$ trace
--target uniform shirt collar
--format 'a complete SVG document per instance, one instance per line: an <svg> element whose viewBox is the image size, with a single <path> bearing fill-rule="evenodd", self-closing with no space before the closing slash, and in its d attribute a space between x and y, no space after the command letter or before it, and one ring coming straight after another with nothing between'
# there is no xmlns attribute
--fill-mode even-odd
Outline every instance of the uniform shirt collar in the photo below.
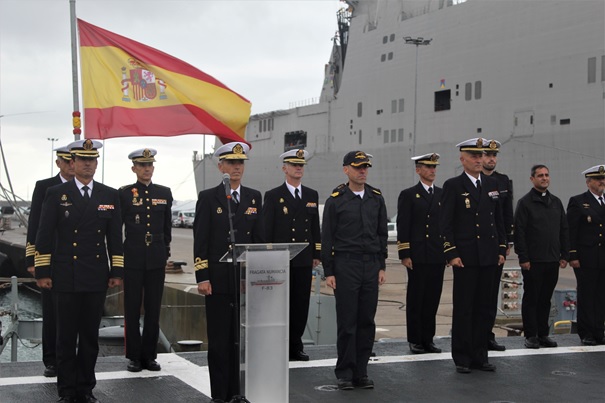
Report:
<svg viewBox="0 0 605 403"><path fill-rule="evenodd" d="M288 189L294 198L296 197L295 194L295 190L298 189L299 191L299 197L303 198L302 197L302 185L300 185L297 187L295 187L290 184L286 181L285 183Z"/></svg>
<svg viewBox="0 0 605 403"><path fill-rule="evenodd" d="M465 173L474 185L477 186L476 182L478 181L476 180L482 180L481 175L480 173L478 178L476 178L469 174L465 171Z"/></svg>
<svg viewBox="0 0 605 403"><path fill-rule="evenodd" d="M75 178L74 179L75 183L78 188L83 195L83 192L82 187L85 186L84 184L79 181ZM90 190L90 194L92 194L93 186L94 181L89 181L91 182L87 185L89 190Z"/></svg>

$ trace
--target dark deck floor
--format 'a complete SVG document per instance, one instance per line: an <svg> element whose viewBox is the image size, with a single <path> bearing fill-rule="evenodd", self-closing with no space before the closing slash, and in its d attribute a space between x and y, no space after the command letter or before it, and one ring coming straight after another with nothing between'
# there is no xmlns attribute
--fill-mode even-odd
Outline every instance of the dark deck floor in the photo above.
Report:
<svg viewBox="0 0 605 403"><path fill-rule="evenodd" d="M498 366L495 373L475 371L470 374L456 374L451 356L448 337L435 342L445 352L441 354L411 355L404 340L375 343L376 358L372 359L369 374L376 384L375 390L334 391L335 346L306 347L312 361L305 363L290 363L290 402L419 402L601 402L605 400L605 346L580 347L577 335L558 335L559 348L528 350L523 347L523 337L512 337L499 340L508 347L504 353L490 353L490 362ZM125 369L127 361L121 357L100 357L97 367L98 383L94 393L101 402L162 402L209 401L209 382L205 353L181 353L177 354L161 354L158 359L163 368L161 372L128 373ZM0 402L51 402L57 400L54 380L40 376L43 369L42 362L23 362L19 363L3 363L0 367Z"/></svg>

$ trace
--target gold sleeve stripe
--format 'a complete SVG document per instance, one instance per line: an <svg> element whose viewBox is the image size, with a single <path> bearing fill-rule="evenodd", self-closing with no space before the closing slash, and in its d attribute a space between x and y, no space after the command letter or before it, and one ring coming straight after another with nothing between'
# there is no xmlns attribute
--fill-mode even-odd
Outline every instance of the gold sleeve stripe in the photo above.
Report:
<svg viewBox="0 0 605 403"><path fill-rule="evenodd" d="M195 261L194 265L195 271L200 270L207 269L208 267L208 260L203 260L200 258L196 258Z"/></svg>
<svg viewBox="0 0 605 403"><path fill-rule="evenodd" d="M570 253L575 253L578 251L576 250L570 250Z"/></svg>
<svg viewBox="0 0 605 403"><path fill-rule="evenodd" d="M399 245L398 246L398 250L403 250L410 249L410 244L408 243L403 243Z"/></svg>
<svg viewBox="0 0 605 403"><path fill-rule="evenodd" d="M508 247L507 246L506 244L500 244L499 247L504 248Z"/></svg>
<svg viewBox="0 0 605 403"><path fill-rule="evenodd" d="M444 250L444 253L449 252L451 250L456 249L456 247L454 246L449 248Z"/></svg>
<svg viewBox="0 0 605 403"><path fill-rule="evenodd" d="M315 249L321 251L321 243L316 243L315 245Z"/></svg>
<svg viewBox="0 0 605 403"><path fill-rule="evenodd" d="M51 262L51 254L47 254L43 255L39 254L40 253L36 251L34 261L35 259L35 266L38 267L46 266L50 266Z"/></svg>
<svg viewBox="0 0 605 403"><path fill-rule="evenodd" d="M111 260L112 258L112 266L115 267L124 267L124 257L121 255L112 255Z"/></svg>
<svg viewBox="0 0 605 403"><path fill-rule="evenodd" d="M35 254L35 245L33 245L28 242L26 246L26 257L34 256Z"/></svg>

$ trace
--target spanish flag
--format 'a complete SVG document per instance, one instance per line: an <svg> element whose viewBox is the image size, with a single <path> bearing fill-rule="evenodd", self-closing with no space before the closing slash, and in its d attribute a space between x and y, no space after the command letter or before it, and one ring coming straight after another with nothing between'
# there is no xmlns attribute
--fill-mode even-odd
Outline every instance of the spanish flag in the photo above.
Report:
<svg viewBox="0 0 605 403"><path fill-rule="evenodd" d="M138 136L173 136L185 134L214 134L224 143L243 140L251 108L250 102L215 79L185 62L153 48L103 29L78 19L80 46L81 74L84 114L84 132L86 138L99 139Z"/></svg>

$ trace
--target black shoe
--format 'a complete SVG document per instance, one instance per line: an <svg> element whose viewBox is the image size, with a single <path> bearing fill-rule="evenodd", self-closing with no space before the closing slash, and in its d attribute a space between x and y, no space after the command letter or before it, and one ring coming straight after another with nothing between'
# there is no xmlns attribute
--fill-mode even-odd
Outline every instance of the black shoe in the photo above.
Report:
<svg viewBox="0 0 605 403"><path fill-rule="evenodd" d="M139 372L142 370L142 366L140 361L136 360L130 360L127 366L127 370L130 372Z"/></svg>
<svg viewBox="0 0 605 403"><path fill-rule="evenodd" d="M537 337L533 336L531 337L527 337L525 340L525 346L526 348L535 349L539 349L540 345L540 343Z"/></svg>
<svg viewBox="0 0 605 403"><path fill-rule="evenodd" d="M581 340L581 343L586 346L595 346L598 344L596 340L594 338L590 337L586 337Z"/></svg>
<svg viewBox="0 0 605 403"><path fill-rule="evenodd" d="M80 397L76 400L80 403L99 403L99 401L92 393L88 393L82 397Z"/></svg>
<svg viewBox="0 0 605 403"><path fill-rule="evenodd" d="M433 342L426 344L423 347L424 351L430 353L441 353L442 351L440 348L436 347L436 346Z"/></svg>
<svg viewBox="0 0 605 403"><path fill-rule="evenodd" d="M46 377L56 377L57 375L57 373L56 366L52 365L48 365L45 369L43 375Z"/></svg>
<svg viewBox="0 0 605 403"><path fill-rule="evenodd" d="M460 373L465 374L471 373L471 371L470 367L458 365L456 367L456 372Z"/></svg>
<svg viewBox="0 0 605 403"><path fill-rule="evenodd" d="M506 347L497 343L497 341L493 340L489 340L488 343L488 350L495 351L505 351L506 349Z"/></svg>
<svg viewBox="0 0 605 403"><path fill-rule="evenodd" d="M473 369L476 369L482 371L492 372L496 371L496 366L492 364L488 363L481 363L483 364L471 365L472 370Z"/></svg>
<svg viewBox="0 0 605 403"><path fill-rule="evenodd" d="M409 347L411 352L415 354L422 354L426 353L425 349L424 348L421 344L409 343Z"/></svg>
<svg viewBox="0 0 605 403"><path fill-rule="evenodd" d="M354 387L364 389L373 389L374 387L374 382L366 376L356 379L354 379L353 382Z"/></svg>
<svg viewBox="0 0 605 403"><path fill-rule="evenodd" d="M558 345L556 342L547 336L542 336L538 338L539 344L540 346L545 347L549 347L549 348L553 347L557 347Z"/></svg>
<svg viewBox="0 0 605 403"><path fill-rule="evenodd" d="M296 352L290 353L290 361L309 361L309 356L302 350Z"/></svg>
<svg viewBox="0 0 605 403"><path fill-rule="evenodd" d="M161 366L158 364L156 360L142 360L141 363L142 368L151 371L159 371L161 370Z"/></svg>
<svg viewBox="0 0 605 403"><path fill-rule="evenodd" d="M352 390L354 389L354 385L352 381L347 379L338 379L338 381L337 386L339 390Z"/></svg>

